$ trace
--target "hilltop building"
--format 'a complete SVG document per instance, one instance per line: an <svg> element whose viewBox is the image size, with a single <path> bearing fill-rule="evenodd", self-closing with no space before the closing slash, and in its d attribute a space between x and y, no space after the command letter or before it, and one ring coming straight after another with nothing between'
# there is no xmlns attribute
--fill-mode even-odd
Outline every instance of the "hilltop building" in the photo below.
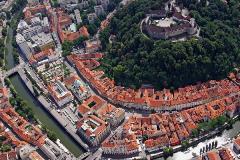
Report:
<svg viewBox="0 0 240 160"><path fill-rule="evenodd" d="M188 16L183 16L181 12L179 12L174 8L172 12L172 17L168 17L168 12L164 10L157 10L151 11L146 15L147 17L143 20L141 25L142 29L142 31L152 38L155 39L177 39L178 37L187 36L191 36L197 33L198 29L198 27L195 21L195 19Z"/></svg>

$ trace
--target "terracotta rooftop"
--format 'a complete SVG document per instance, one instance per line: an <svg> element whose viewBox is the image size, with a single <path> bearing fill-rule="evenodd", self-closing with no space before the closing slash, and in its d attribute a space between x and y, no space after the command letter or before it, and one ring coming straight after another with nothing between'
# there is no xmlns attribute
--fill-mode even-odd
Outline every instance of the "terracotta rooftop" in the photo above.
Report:
<svg viewBox="0 0 240 160"><path fill-rule="evenodd" d="M83 115L90 111L96 111L102 107L108 104L107 103L107 102L99 97L95 95L94 95L90 97L86 100L80 105L78 107L78 112L82 115Z"/></svg>
<svg viewBox="0 0 240 160"><path fill-rule="evenodd" d="M77 129L82 129L85 134L85 136L94 138L95 137L99 136L99 134L105 131L108 125L108 124L99 118L94 115L89 115L81 119L77 122Z"/></svg>
<svg viewBox="0 0 240 160"><path fill-rule="evenodd" d="M204 100L213 99L217 97L223 97L231 93L235 93L239 91L239 87L232 82L226 79L218 81L211 81L200 84L187 86L183 88L180 88L172 93L167 89L160 91L154 91L154 89L141 89L137 90L127 89L119 86L115 86L114 81L108 78L101 78L105 74L101 72L100 76L95 74L94 67L89 66L87 61L83 61L81 57L77 55L72 55L67 58L73 63L76 64L76 67L81 73L92 85L96 87L99 92L109 98L111 97L113 101L117 102L132 103L143 105L146 105L150 107L157 108L167 106L174 106L186 104L190 104L193 102L200 102ZM91 63L97 63L92 61Z"/></svg>
<svg viewBox="0 0 240 160"><path fill-rule="evenodd" d="M219 154L213 151L211 151L207 153L208 160L221 160L220 156L218 155Z"/></svg>

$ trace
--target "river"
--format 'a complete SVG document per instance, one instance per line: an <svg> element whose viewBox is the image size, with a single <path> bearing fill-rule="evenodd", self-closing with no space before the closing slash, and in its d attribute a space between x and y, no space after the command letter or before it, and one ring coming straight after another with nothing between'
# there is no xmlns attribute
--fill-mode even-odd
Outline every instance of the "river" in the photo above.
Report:
<svg viewBox="0 0 240 160"><path fill-rule="evenodd" d="M8 28L7 37L5 49L5 66L7 70L8 70L14 67L15 64L13 54L12 55L13 51L12 41L13 35L13 31L11 27L9 26Z"/></svg>
<svg viewBox="0 0 240 160"><path fill-rule="evenodd" d="M85 150L73 140L71 136L67 134L63 128L59 125L47 111L45 111L38 101L38 100L33 97L21 80L20 76L18 75L13 75L10 79L14 87L19 94L20 97L25 100L30 108L32 108L34 114L39 121L52 131L55 132L58 138L66 147L72 153L77 157L81 155L84 151Z"/></svg>

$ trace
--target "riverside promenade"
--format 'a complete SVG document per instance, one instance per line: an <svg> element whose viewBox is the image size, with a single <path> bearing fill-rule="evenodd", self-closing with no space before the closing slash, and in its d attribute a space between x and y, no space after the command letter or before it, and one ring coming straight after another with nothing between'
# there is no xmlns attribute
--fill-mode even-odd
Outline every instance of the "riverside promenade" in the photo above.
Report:
<svg viewBox="0 0 240 160"><path fill-rule="evenodd" d="M82 141L78 135L76 133L77 130L56 111L52 106L53 106L52 103L49 103L44 96L40 95L39 97L36 97L43 107L51 114L66 131L81 145L84 149L88 151L89 149L88 145ZM19 70L18 72L21 78L31 93L34 95L34 92L31 81L28 80L23 70ZM40 87L42 87L41 85Z"/></svg>
<svg viewBox="0 0 240 160"><path fill-rule="evenodd" d="M77 129L59 114L54 108L52 103L48 102L46 98L44 96L40 95L39 97L35 97L40 103L48 113L50 113L51 116L55 118L55 119L65 130L82 148L89 152L87 152L83 154L79 157L76 159L83 159L89 156L90 154L89 150L89 146L80 139L80 138L76 133ZM34 92L32 83L27 77L25 74L23 69L19 69L14 71L16 72L14 73L18 73L21 79L31 93L33 96L34 94ZM32 74L33 74L32 72L31 70L30 72L28 67L25 67L26 70ZM45 87L40 84L38 82L39 87ZM31 77L37 77L35 76L37 75L33 76Z"/></svg>

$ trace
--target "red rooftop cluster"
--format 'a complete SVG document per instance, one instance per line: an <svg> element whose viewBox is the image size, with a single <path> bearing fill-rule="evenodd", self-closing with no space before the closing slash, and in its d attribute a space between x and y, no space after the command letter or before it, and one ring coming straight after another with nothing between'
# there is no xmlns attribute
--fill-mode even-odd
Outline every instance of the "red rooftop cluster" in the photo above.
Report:
<svg viewBox="0 0 240 160"><path fill-rule="evenodd" d="M82 104L78 106L78 113L84 118L82 118L77 122L77 126L78 132L82 138L86 140L90 145L96 146L100 144L106 137L110 132L110 127L116 127L124 120L125 116L125 112L124 110L120 108L116 108L116 107L106 102L106 101L99 97L95 95L94 95L82 102Z"/></svg>
<svg viewBox="0 0 240 160"><path fill-rule="evenodd" d="M123 131L117 135L119 136L114 135L103 142L102 147L104 154L122 154L135 153L139 152L138 145L133 145L138 143L138 139L142 139L145 145L146 151L151 152L160 150L167 146L173 146L180 145L182 141L189 139L191 134L194 129L196 129L199 123L214 119L222 115L229 114L230 112L239 113L240 104L239 101L239 94L234 96L213 101L212 102L189 109L178 112L168 113L160 113L152 114L148 117L136 116L131 116L128 120L123 126ZM138 138L131 141L133 147L131 151L127 148L129 142L124 139L129 136L137 137ZM236 105L235 110L226 110L231 105Z"/></svg>
<svg viewBox="0 0 240 160"><path fill-rule="evenodd" d="M3 138L2 145L7 145L11 146L10 150L5 152L0 152L0 159L3 160L17 160L18 158L17 154L17 150L21 148L20 147L25 145L27 143L23 141L21 141L15 137L11 131L5 127L3 123L1 121L0 124L0 136L2 140Z"/></svg>
<svg viewBox="0 0 240 160"><path fill-rule="evenodd" d="M7 88L3 87L4 88L0 88L0 106L4 106L8 104L8 92Z"/></svg>
<svg viewBox="0 0 240 160"><path fill-rule="evenodd" d="M114 81L104 76L104 72L100 70L93 70L101 64L97 60L90 58L88 60L89 63L85 64L86 58L78 55L73 54L68 56L68 60L73 64L80 73L99 93L108 99L113 103L122 105L126 107L133 108L148 110L154 110L158 111L165 110L179 110L203 104L210 101L232 94L239 92L239 86L232 82L227 79L224 79L219 81L213 80L200 84L187 86L183 88L180 88L172 93L169 89L165 89L161 91L156 91L152 88L143 88L136 90L115 85ZM93 66L95 67L88 67Z"/></svg>
<svg viewBox="0 0 240 160"><path fill-rule="evenodd" d="M45 143L45 140L46 136L44 136L40 129L33 125L32 125L28 122L22 117L10 106L3 108L0 109L0 118L11 127L16 134L25 141L34 145L41 146Z"/></svg>
<svg viewBox="0 0 240 160"><path fill-rule="evenodd" d="M57 31L60 38L61 42L68 41L72 41L76 40L81 36L85 37L89 37L89 34L87 28L85 26L81 27L78 31L74 31L74 25L70 16L67 14L61 9L56 9L57 20L58 21L53 23L57 23Z"/></svg>

